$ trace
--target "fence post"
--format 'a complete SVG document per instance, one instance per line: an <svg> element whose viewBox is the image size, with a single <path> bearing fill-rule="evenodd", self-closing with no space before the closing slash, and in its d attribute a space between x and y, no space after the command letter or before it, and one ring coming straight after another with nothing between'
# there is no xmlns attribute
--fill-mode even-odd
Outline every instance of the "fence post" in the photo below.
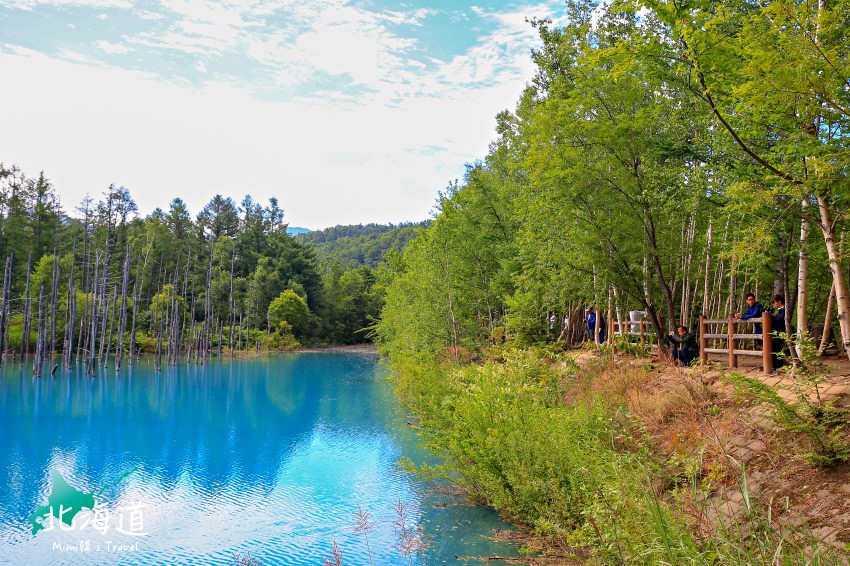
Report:
<svg viewBox="0 0 850 566"><path fill-rule="evenodd" d="M642 349L645 345L645 320L641 318L639 327L640 331L640 342Z"/></svg>
<svg viewBox="0 0 850 566"><path fill-rule="evenodd" d="M762 316L763 358L763 369L764 373L769 374L772 372L772 339L771 316L766 310Z"/></svg>
<svg viewBox="0 0 850 566"><path fill-rule="evenodd" d="M703 366L707 365L708 356L706 351L707 345L707 338L705 337L707 329L707 326L705 322L705 315L700 315L699 320L699 325L698 329L699 335L699 346L700 364Z"/></svg>
<svg viewBox="0 0 850 566"><path fill-rule="evenodd" d="M735 319L734 315L730 313L728 319L728 344L729 368L737 368L737 357L735 353L737 344L734 336L735 332Z"/></svg>

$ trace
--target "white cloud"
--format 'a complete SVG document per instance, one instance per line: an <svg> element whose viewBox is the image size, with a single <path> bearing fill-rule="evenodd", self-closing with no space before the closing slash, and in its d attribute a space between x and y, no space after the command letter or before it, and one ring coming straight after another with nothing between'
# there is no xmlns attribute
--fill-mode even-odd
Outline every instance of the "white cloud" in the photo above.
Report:
<svg viewBox="0 0 850 566"><path fill-rule="evenodd" d="M124 54L133 50L125 45L113 43L103 40L98 40L96 43L97 48L109 54Z"/></svg>
<svg viewBox="0 0 850 566"><path fill-rule="evenodd" d="M530 59L530 47L536 43L536 32L525 19L535 16L550 14L551 8L545 4L541 4L510 12L487 11L479 7L472 7L473 12L483 18L492 20L498 24L493 31L480 38L474 47L443 65L439 72L441 81L457 84L482 85L529 79L533 70L533 64Z"/></svg>
<svg viewBox="0 0 850 566"><path fill-rule="evenodd" d="M456 154L456 167L438 163L435 159L411 162L398 148L416 145L419 134L408 119L378 107L364 110L257 101L247 92L226 87L210 87L196 92L147 80L137 74L111 69L85 67L35 56L25 57L0 54L0 66L27 82L27 89L4 89L0 94L0 106L19 108L21 112L0 114L0 129L17 134L0 138L0 154L7 163L17 163L29 174L44 170L59 191L65 210L72 210L86 193L99 197L111 182L128 187L144 213L167 205L174 196L184 197L194 214L217 192L238 199L249 192L258 202L277 196L292 223L316 228L338 223L424 219L436 192L468 156ZM367 157L340 163L334 157L355 151Z"/></svg>
<svg viewBox="0 0 850 566"><path fill-rule="evenodd" d="M59 49L59 56L65 60L83 64L98 65L99 63L94 59L90 55L66 48Z"/></svg>
<svg viewBox="0 0 850 566"><path fill-rule="evenodd" d="M156 21L164 19L165 17L163 14L146 11L138 11L134 13L138 17L143 20L152 21Z"/></svg>
<svg viewBox="0 0 850 566"><path fill-rule="evenodd" d="M133 3L129 0L0 0L0 7L12 8L24 10L32 10L44 6L64 7L62 8L75 7L106 8L131 8Z"/></svg>
<svg viewBox="0 0 850 566"><path fill-rule="evenodd" d="M85 193L98 197L111 182L127 186L145 214L181 195L195 214L217 192L239 199L248 192L259 202L276 195L292 224L318 228L339 223L415 221L427 217L437 192L450 180L462 176L465 163L483 157L494 134L494 114L514 105L532 72L529 50L536 37L524 17L550 15L544 5L508 13L480 9L478 14L496 27L480 36L466 52L446 60L427 55L426 48L397 30L399 25L426 26L433 11L370 12L342 0L243 0L211 5L193 0L164 0L177 19L158 30L123 38L127 45L100 40L96 47L107 53L163 47L196 56L190 67L213 78L221 75L214 65L216 55L242 54L258 68L266 70L280 88L295 89L322 75L348 75L358 88L282 102L260 101L252 93L256 87L231 76L230 86L211 82L194 90L151 80L152 74L112 69L78 54L64 53L86 65L53 60L29 50L7 45L0 52L0 69L20 79L21 88L0 90L0 107L17 109L15 113L0 113L0 130L16 134L0 137L0 158L31 173L43 170L60 191L65 210L72 210ZM160 15L143 11L135 16L152 20ZM267 20L276 22L258 31L256 25Z"/></svg>

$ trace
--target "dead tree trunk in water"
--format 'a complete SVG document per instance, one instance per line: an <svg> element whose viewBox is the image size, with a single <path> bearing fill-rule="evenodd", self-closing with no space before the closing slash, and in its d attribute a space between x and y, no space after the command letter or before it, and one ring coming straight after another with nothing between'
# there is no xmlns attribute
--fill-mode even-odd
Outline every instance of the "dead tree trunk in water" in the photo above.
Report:
<svg viewBox="0 0 850 566"><path fill-rule="evenodd" d="M10 299L10 288L12 257L11 255L6 258L3 281L2 304L0 307L0 365L2 365L3 359L6 352L6 328L7 324Z"/></svg>
<svg viewBox="0 0 850 566"><path fill-rule="evenodd" d="M104 366L108 364L108 358L109 354L112 349L112 340L115 327L115 321L117 301L118 289L116 285L113 289L113 298L111 312L111 316L108 325L109 331L108 338L106 342L106 347L105 354L101 362Z"/></svg>
<svg viewBox="0 0 850 566"><path fill-rule="evenodd" d="M100 338L100 347L98 359L100 360L101 366L105 364L104 348L107 337L107 325L109 318L109 305L107 289L109 269L110 253L108 248L105 256L103 270L101 288L99 295L102 306L102 316ZM94 342L93 347L94 350Z"/></svg>
<svg viewBox="0 0 850 566"><path fill-rule="evenodd" d="M130 248L128 244L125 258L122 281L122 288L121 311L117 334L116 351L116 372L120 371L123 362L124 340L124 336L126 328L127 314L127 296L129 281L130 259Z"/></svg>
<svg viewBox="0 0 850 566"><path fill-rule="evenodd" d="M211 249L210 256L210 260L207 277L205 298L204 315L204 322L202 332L202 337L201 344L202 350L201 352L202 360L205 364L211 347L210 336L212 319L211 288L211 284L213 261L213 253Z"/></svg>
<svg viewBox="0 0 850 566"><path fill-rule="evenodd" d="M156 317L158 318L159 325L157 333L157 343L155 359L155 367L156 371L161 371L161 364L163 340L163 330L164 318L163 306L164 300L159 300L156 306ZM152 326L156 321L156 319L152 320ZM160 270L162 267L162 263L161 261ZM160 276L160 281L163 279Z"/></svg>
<svg viewBox="0 0 850 566"><path fill-rule="evenodd" d="M93 295L91 301L91 323L89 335L87 339L88 348L87 349L87 371L90 376L94 376L95 372L97 335L98 325L98 317L99 283L100 279L99 274L100 262L99 255L99 251L95 251L95 273L92 282Z"/></svg>
<svg viewBox="0 0 850 566"><path fill-rule="evenodd" d="M57 321L60 274L59 265L56 253L58 253L54 247L54 258L52 274L51 307L50 341L50 345L47 358L51 360L56 351L56 335Z"/></svg>
<svg viewBox="0 0 850 566"><path fill-rule="evenodd" d="M30 324L31 312L30 287L30 279L32 258L30 253L28 257L27 268L27 272L25 292L24 316L21 349L21 366L23 366L24 358L28 353L29 343Z"/></svg>
<svg viewBox="0 0 850 566"><path fill-rule="evenodd" d="M248 299L246 319L246 350L250 350L250 321L251 303Z"/></svg>
<svg viewBox="0 0 850 566"><path fill-rule="evenodd" d="M232 255L230 277L229 307L230 311L229 316L229 335L228 340L231 357L233 354L234 347L233 344L233 326L235 322L235 305L233 295L233 279L235 259L235 249Z"/></svg>
<svg viewBox="0 0 850 566"><path fill-rule="evenodd" d="M74 329L76 322L76 290L73 278L73 267L72 273L69 278L68 291L68 303L67 312L65 348L63 354L66 368L70 368L73 359Z"/></svg>
<svg viewBox="0 0 850 566"><path fill-rule="evenodd" d="M37 338L33 369L33 374L37 377L41 377L41 370L44 336L43 322L44 314L44 284L40 283L38 315L37 324Z"/></svg>
<svg viewBox="0 0 850 566"><path fill-rule="evenodd" d="M133 302L132 323L130 335L130 344L128 356L128 364L133 365L135 361L136 347L136 326L139 292L138 294L139 278L146 268L149 250L145 254L144 264L140 269L141 258L137 258L137 267L133 290Z"/></svg>

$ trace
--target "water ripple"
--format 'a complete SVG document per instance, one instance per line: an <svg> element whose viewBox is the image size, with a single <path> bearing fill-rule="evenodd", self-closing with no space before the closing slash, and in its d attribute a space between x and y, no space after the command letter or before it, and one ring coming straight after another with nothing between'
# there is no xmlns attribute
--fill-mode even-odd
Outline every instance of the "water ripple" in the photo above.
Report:
<svg viewBox="0 0 850 566"><path fill-rule="evenodd" d="M392 507L400 502L406 507L410 529L419 525L441 538L426 555L428 564L455 563L453 556L511 552L480 539L493 528L506 528L492 512L465 507L431 507L426 488L416 478L396 471L396 462L404 455L425 460L372 357L312 354L167 369L159 374L142 364L119 374L109 373L92 380L79 371L57 375L55 380L29 380L16 373L0 373L0 417L6 443L0 457L0 517L0 564L24 565L57 564L233 564L234 553L248 553L270 565L317 565L330 555L333 542L339 544L347 564L391 565L406 563L398 550L397 519ZM52 469L60 472L73 488L98 494L97 500L115 521L105 533L90 528L67 531L56 529L33 536L28 519L37 506L47 503ZM370 514L375 527L368 533L371 555L355 525L358 508Z"/></svg>

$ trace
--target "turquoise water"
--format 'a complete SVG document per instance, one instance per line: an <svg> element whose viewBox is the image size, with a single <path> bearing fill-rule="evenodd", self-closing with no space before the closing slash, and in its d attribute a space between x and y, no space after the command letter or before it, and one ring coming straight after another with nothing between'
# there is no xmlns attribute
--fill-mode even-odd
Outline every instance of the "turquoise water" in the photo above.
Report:
<svg viewBox="0 0 850 566"><path fill-rule="evenodd" d="M96 378L85 377L83 369L57 371L55 378L34 379L27 368L5 367L0 377L0 564L234 564L234 552L263 560L264 564L319 565L330 555L335 540L347 565L369 564L370 551L373 564L460 564L455 556L516 555L515 549L484 539L494 529L508 528L492 511L460 505L395 466L403 455L420 462L426 459L374 355L361 353L313 353L170 367L158 373L145 362L116 375L113 370ZM35 516L38 506L47 506L57 471L76 490L95 494L95 511L82 510L68 526L56 519ZM426 548L408 558L400 548L401 541L415 542L421 527ZM373 522L367 539L355 529L358 506ZM401 513L408 537L399 536ZM30 517L43 529L33 535Z"/></svg>

